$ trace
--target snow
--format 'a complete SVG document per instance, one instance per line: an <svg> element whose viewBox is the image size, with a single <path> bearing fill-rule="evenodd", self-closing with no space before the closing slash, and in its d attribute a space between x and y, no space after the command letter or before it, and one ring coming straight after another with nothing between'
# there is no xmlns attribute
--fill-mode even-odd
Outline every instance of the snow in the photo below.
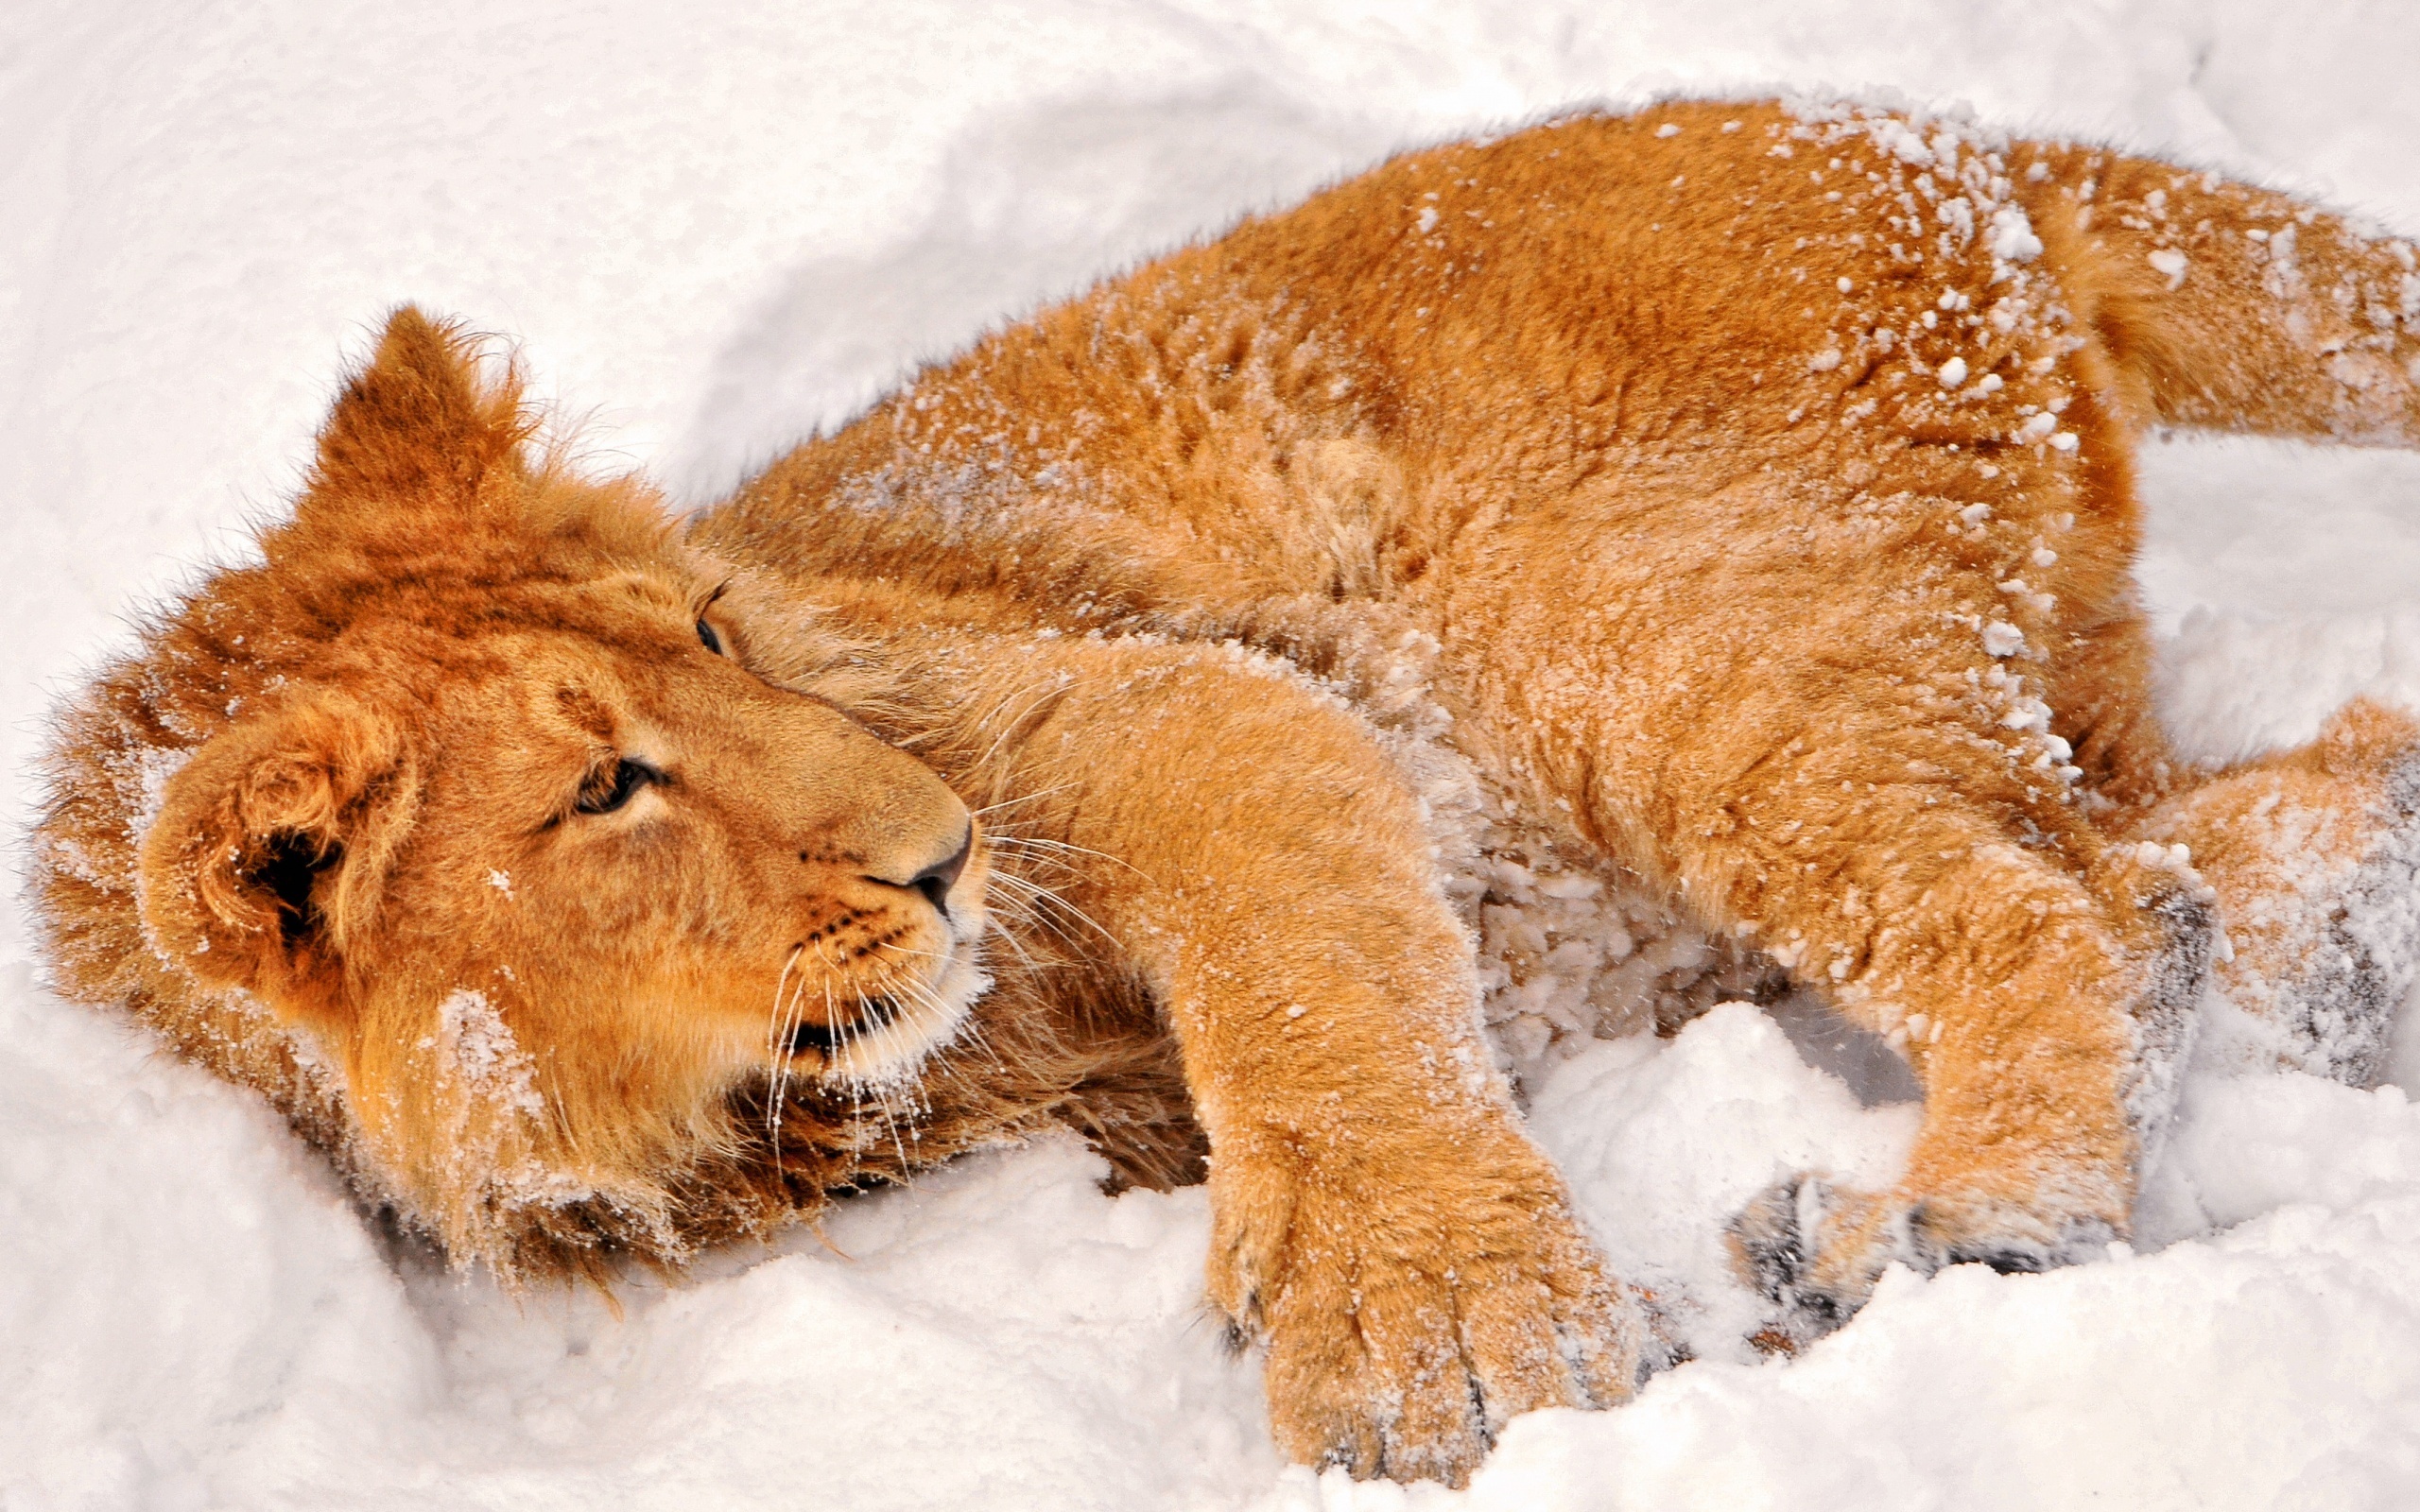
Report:
<svg viewBox="0 0 2420 1512"><path fill-rule="evenodd" d="M981 1158L842 1211L771 1253L715 1256L686 1286L520 1298L444 1276L363 1224L324 1165L255 1104L43 990L15 898L0 905L0 1503L11 1508L497 1506L1704 1507L2400 1507L2420 1494L2420 1117L2402 1093L2246 1068L2247 1020L2213 1003L2132 1251L2045 1277L1893 1273L1857 1321L1791 1363L1759 1362L1737 1339L1754 1308L1721 1263L1720 1222L1767 1180L1806 1165L1877 1180L1903 1154L1914 1117L1890 1062L1806 1014L1719 1007L1671 1040L1585 1040L1537 1063L1533 1118L1617 1263L1668 1295L1699 1354L1620 1412L1521 1419L1468 1492L1358 1486L1282 1465L1266 1439L1253 1362L1230 1357L1199 1305L1202 1194L1100 1196L1092 1158L1063 1143ZM341 364L406 297L509 334L603 460L635 461L701 500L807 428L838 421L913 361L1191 233L1294 197L1402 145L1492 129L1572 101L1782 87L1969 104L1979 123L2102 136L2337 198L2399 229L2420 229L2420 10L2381 1L2291 9L2256 0L1781 0L1621 8L1547 0L796 4L295 4L216 9L21 0L0 12L0 487L11 540L0 601L0 817L22 833L44 711L128 630L124 615L226 558L289 491ZM2141 575L2163 643L2162 706L2181 745L2216 760L2300 741L2357 692L2420 703L2420 457L2241 441L2170 440L2143 459L2152 534ZM2012 264L2039 251L2031 227L2003 209L1982 234ZM465 1039L504 1074L510 1046Z"/></svg>

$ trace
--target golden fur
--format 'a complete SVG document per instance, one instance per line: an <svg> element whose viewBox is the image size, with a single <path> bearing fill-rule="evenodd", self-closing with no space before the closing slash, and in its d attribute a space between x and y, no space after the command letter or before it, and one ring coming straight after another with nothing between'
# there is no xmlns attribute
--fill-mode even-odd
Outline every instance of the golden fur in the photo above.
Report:
<svg viewBox="0 0 2420 1512"><path fill-rule="evenodd" d="M1416 153L993 335L678 528L637 480L593 484L532 450L514 379L408 308L336 406L295 519L175 609L64 719L39 853L53 954L72 992L130 1008L182 1053L267 1093L403 1221L509 1276L585 1273L774 1228L851 1189L1053 1120L1081 1128L1133 1180L1212 1184L1211 1297L1267 1349L1272 1423L1288 1453L1399 1476L1461 1479L1513 1413L1624 1400L1654 1349L1638 1305L1602 1268L1480 1034L1473 924L1505 836L1679 907L1721 942L1712 982L1795 979L1904 1048L1926 1088L1925 1125L1903 1180L1880 1194L1785 1181L1740 1216L1737 1254L1801 1337L1855 1309L1887 1262L2047 1266L2120 1234L2191 1005L2212 963L2310 1059L2358 1079L2410 974L2414 724L2361 705L2308 751L2207 774L2169 758L2149 711L2128 444L2153 423L2420 443L2412 250L2273 195L2162 164L1862 110L1676 104Z"/></svg>

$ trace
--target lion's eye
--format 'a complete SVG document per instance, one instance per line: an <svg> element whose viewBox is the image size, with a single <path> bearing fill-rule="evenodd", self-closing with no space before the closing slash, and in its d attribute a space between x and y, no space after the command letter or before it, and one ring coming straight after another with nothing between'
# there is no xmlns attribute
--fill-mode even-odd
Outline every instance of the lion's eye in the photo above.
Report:
<svg viewBox="0 0 2420 1512"><path fill-rule="evenodd" d="M646 785L663 776L657 769L639 760L622 756L596 767L583 782L575 802L577 812L594 815L613 812L624 806Z"/></svg>
<svg viewBox="0 0 2420 1512"><path fill-rule="evenodd" d="M719 656L724 654L724 644L717 630L702 617L696 621L695 628L700 643L712 653Z"/></svg>

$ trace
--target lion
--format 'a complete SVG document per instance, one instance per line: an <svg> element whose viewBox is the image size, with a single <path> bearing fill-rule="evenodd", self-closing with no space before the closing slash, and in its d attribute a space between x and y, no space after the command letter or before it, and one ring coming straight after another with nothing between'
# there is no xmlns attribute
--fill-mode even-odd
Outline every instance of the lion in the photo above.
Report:
<svg viewBox="0 0 2420 1512"><path fill-rule="evenodd" d="M685 520L640 477L591 478L545 443L510 362L408 306L336 400L292 516L154 620L60 718L37 838L39 907L63 989L132 1013L177 1053L264 1095L402 1226L510 1280L613 1277L813 1218L832 1199L1050 1125L1078 1128L1127 1183L1209 1182L1208 1297L1265 1355L1273 1435L1295 1460L1461 1484L1515 1414L1623 1402L1669 1350L1648 1298L1612 1274L1536 1145L1482 1016L1562 955L1521 902L1599 898L1604 920L1664 919L1662 951L1608 946L1597 1031L1675 1022L1714 996L1807 988L1901 1049L1924 1088L1923 1125L1903 1177L1879 1192L1793 1175L1740 1213L1730 1238L1789 1339L1839 1325L1892 1264L2044 1269L2123 1238L2206 982L2265 1017L2286 1059L2370 1081L2420 949L2420 730L2406 713L2357 702L2306 748L2209 771L2169 753L2152 711L2129 446L2154 425L2420 444L2420 290L2412 247L2272 192L2090 146L2007 140L1960 121L1843 105L1669 103L1421 150L994 333Z"/></svg>

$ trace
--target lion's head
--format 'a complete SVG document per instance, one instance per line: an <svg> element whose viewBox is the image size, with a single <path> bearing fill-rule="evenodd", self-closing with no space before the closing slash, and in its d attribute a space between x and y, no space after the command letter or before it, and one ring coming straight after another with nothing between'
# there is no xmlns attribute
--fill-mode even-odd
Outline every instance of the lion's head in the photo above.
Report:
<svg viewBox="0 0 2420 1512"><path fill-rule="evenodd" d="M499 1259L511 1246L502 1211L617 1203L643 1221L668 1201L660 1177L731 1142L733 1097L878 1083L907 1074L953 1033L981 988L986 850L968 808L939 775L852 717L876 691L851 645L804 626L735 614L726 569L682 547L653 496L634 483L587 483L532 447L512 375L482 372L463 338L406 308L335 406L294 520L263 536L264 563L219 574L158 625L63 728L41 844L54 953L79 994L126 1002L247 1076L272 1037L339 1108L354 1162L460 1255Z"/></svg>

